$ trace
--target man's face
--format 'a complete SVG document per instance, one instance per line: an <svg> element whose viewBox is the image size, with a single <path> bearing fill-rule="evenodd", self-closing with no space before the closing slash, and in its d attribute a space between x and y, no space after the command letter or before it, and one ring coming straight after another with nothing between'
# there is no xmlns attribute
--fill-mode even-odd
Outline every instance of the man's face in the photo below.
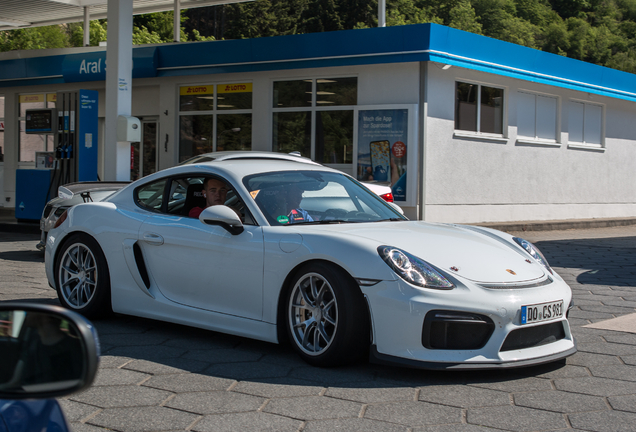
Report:
<svg viewBox="0 0 636 432"><path fill-rule="evenodd" d="M225 183L221 181L214 179L208 179L204 185L203 194L206 200L206 207L217 205L221 205L225 203L226 199L227 191L227 187Z"/></svg>

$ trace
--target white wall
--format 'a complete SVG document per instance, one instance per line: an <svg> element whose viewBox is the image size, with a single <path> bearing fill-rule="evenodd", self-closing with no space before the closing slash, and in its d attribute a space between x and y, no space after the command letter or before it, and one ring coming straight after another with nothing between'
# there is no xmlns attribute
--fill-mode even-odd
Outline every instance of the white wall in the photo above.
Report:
<svg viewBox="0 0 636 432"><path fill-rule="evenodd" d="M636 103L598 96L454 67L445 71L431 63L429 70L429 84L427 88L429 102L426 139L427 150L425 219L430 221L469 222L577 219L636 216L636 183L633 176L636 171ZM467 80L504 87L508 127L504 129L504 142L484 139L454 137L454 96L456 80ZM530 145L517 142L517 93L521 89L559 96L560 128L557 146ZM568 148L568 104L571 98L605 105L605 151Z"/></svg>

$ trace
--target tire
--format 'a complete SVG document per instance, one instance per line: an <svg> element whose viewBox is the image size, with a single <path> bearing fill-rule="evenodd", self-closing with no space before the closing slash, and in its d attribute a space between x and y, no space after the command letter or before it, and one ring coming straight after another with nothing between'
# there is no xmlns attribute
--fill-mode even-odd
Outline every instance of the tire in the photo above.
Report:
<svg viewBox="0 0 636 432"><path fill-rule="evenodd" d="M112 314L109 271L105 257L98 243L91 237L85 234L77 233L66 239L61 247L55 263L55 273L56 289L60 303L65 307L80 313L90 319L100 318Z"/></svg>
<svg viewBox="0 0 636 432"><path fill-rule="evenodd" d="M302 358L311 365L325 367L337 366L356 362L367 356L370 341L369 336L369 316L364 298L357 285L350 275L336 266L324 263L311 263L301 268L291 282L287 291L285 314L285 323L290 343Z"/></svg>

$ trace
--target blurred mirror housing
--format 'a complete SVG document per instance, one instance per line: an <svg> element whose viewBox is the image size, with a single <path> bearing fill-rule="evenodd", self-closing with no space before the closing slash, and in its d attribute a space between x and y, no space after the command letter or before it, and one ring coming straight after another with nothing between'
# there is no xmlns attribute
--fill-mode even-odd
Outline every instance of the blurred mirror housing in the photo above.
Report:
<svg viewBox="0 0 636 432"><path fill-rule="evenodd" d="M58 306L17 302L0 303L0 383L0 399L45 399L63 396L84 390L92 384L97 371L99 359L99 342L96 330L86 318L74 312Z"/></svg>

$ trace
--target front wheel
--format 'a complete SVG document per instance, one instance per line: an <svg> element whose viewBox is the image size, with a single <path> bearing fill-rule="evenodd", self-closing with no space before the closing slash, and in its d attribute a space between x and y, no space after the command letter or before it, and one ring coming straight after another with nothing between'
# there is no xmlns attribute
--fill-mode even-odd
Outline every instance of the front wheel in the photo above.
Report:
<svg viewBox="0 0 636 432"><path fill-rule="evenodd" d="M74 310L89 318L96 318L109 315L112 311L110 292L110 282L108 268L105 257L98 243L90 236L78 233L70 236L61 247L55 266L55 273L56 287L59 300L64 307Z"/></svg>
<svg viewBox="0 0 636 432"><path fill-rule="evenodd" d="M295 349L305 361L316 366L336 366L358 361L367 354L369 343L369 320L362 293L349 274L334 266L322 263L312 263L300 269L293 281L287 297L286 320L287 331Z"/></svg>

